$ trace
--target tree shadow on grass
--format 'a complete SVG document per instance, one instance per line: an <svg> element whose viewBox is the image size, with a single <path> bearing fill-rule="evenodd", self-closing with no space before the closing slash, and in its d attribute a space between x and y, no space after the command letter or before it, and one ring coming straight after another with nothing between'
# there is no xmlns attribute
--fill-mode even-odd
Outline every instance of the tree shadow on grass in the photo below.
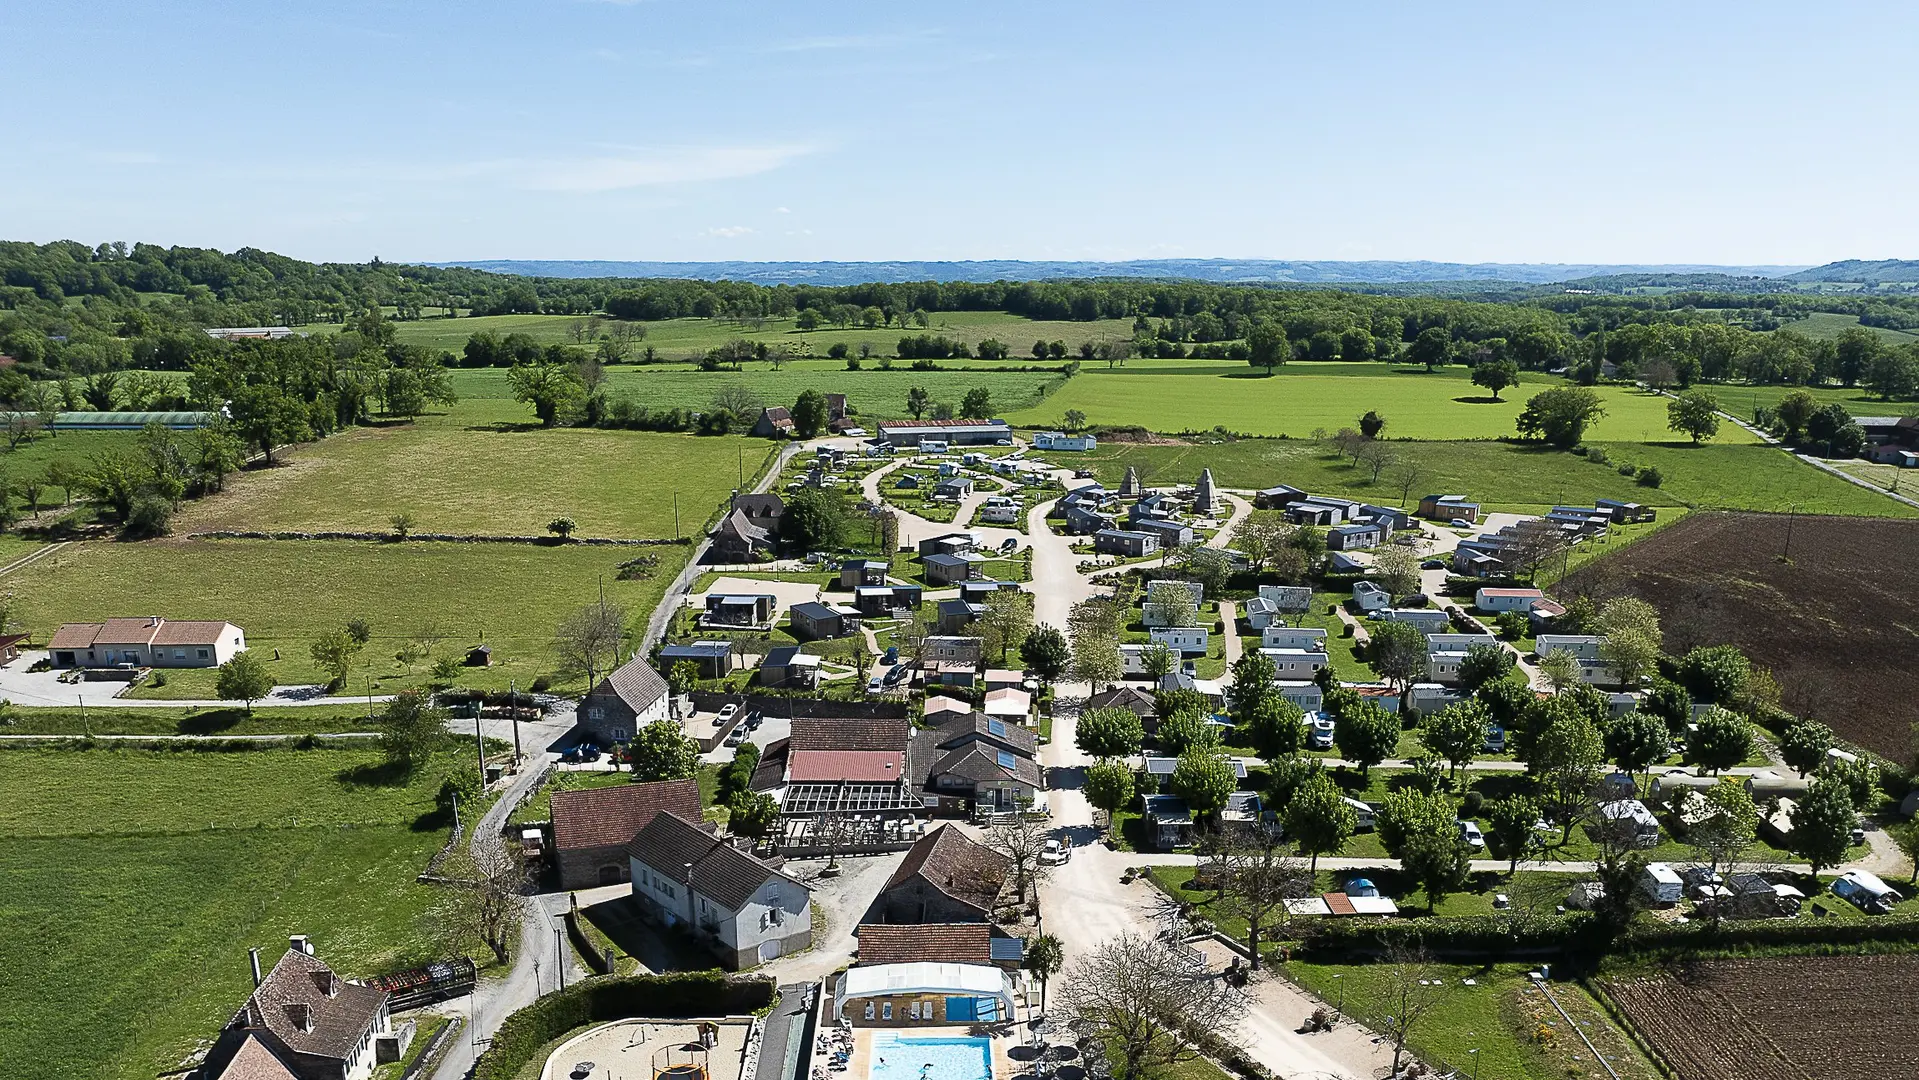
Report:
<svg viewBox="0 0 1919 1080"><path fill-rule="evenodd" d="M381 761L364 763L340 770L335 777L344 784L367 787L404 787L412 780L412 773L400 762Z"/></svg>
<svg viewBox="0 0 1919 1080"><path fill-rule="evenodd" d="M1505 404L1505 399L1491 396L1477 395L1463 395L1454 397L1453 401L1464 404Z"/></svg>
<svg viewBox="0 0 1919 1080"><path fill-rule="evenodd" d="M507 433L525 433L546 430L546 426L536 420L523 422L499 421L488 423L467 425L463 430L478 432Z"/></svg>
<svg viewBox="0 0 1919 1080"><path fill-rule="evenodd" d="M228 731L239 725L248 716L243 709L213 709L182 718L176 726L176 733L183 735L208 736Z"/></svg>

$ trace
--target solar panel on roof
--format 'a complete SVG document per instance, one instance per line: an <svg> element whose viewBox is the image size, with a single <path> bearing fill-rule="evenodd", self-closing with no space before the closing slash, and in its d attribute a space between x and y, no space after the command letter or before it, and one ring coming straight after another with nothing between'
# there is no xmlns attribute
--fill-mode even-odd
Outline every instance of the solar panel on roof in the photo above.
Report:
<svg viewBox="0 0 1919 1080"><path fill-rule="evenodd" d="M990 734L997 737L1005 737L1006 733L1004 724L1001 720L995 719L988 719L987 726Z"/></svg>
<svg viewBox="0 0 1919 1080"><path fill-rule="evenodd" d="M1013 754L1007 751L1001 750L996 753L996 757L999 764L1002 768L1013 769L1015 766L1016 760Z"/></svg>

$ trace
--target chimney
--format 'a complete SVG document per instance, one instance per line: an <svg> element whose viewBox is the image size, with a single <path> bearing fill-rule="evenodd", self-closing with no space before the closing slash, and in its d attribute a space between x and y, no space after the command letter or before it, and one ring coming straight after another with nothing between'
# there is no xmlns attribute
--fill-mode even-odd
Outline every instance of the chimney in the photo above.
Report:
<svg viewBox="0 0 1919 1080"><path fill-rule="evenodd" d="M249 948L252 979L254 987L258 989L263 980L260 963L259 948Z"/></svg>
<svg viewBox="0 0 1919 1080"><path fill-rule="evenodd" d="M289 939L289 950L310 956L314 954L314 950L307 935L291 935Z"/></svg>

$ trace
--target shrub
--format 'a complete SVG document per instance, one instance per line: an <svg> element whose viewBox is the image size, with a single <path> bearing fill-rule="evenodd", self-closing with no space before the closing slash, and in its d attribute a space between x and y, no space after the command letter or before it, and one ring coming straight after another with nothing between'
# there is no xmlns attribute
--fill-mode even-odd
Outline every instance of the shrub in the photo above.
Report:
<svg viewBox="0 0 1919 1080"><path fill-rule="evenodd" d="M549 691L551 686L551 680L547 675L542 675L535 678L529 688L531 693L545 693Z"/></svg>
<svg viewBox="0 0 1919 1080"><path fill-rule="evenodd" d="M1595 464L1604 465L1609 463L1609 456L1603 447L1597 446L1588 447L1586 456L1588 461Z"/></svg>
<svg viewBox="0 0 1919 1080"><path fill-rule="evenodd" d="M170 524L173 508L169 501L157 495L147 494L136 498L131 505L126 516L126 531L129 536L136 538L154 537L166 535L170 530Z"/></svg>
<svg viewBox="0 0 1919 1080"><path fill-rule="evenodd" d="M1663 475L1656 466L1648 466L1638 470L1637 477L1639 485L1651 488L1659 488L1663 481Z"/></svg>
<svg viewBox="0 0 1919 1080"><path fill-rule="evenodd" d="M1483 793L1476 789L1467 791L1462 800L1462 817L1476 817L1483 810L1484 798Z"/></svg>
<svg viewBox="0 0 1919 1080"><path fill-rule="evenodd" d="M859 357L848 357L845 361L845 366L848 371L860 371L862 367L862 363Z"/></svg>
<svg viewBox="0 0 1919 1080"><path fill-rule="evenodd" d="M1637 472L1637 468L1632 463L1626 462L1622 462L1616 467L1620 476L1631 477Z"/></svg>

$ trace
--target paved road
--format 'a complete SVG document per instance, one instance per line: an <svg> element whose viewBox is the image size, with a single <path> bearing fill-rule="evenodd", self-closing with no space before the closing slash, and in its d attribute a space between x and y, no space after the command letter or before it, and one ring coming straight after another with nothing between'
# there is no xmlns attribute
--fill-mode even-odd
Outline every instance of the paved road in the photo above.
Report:
<svg viewBox="0 0 1919 1080"><path fill-rule="evenodd" d="M434 1080L458 1080L469 1072L478 1051L508 1015L534 1002L541 994L558 988L560 965L565 964L568 985L585 975L554 932L568 900L565 893L532 896L511 965L503 976L484 978L471 996L448 1003L441 1011L464 1017L464 1033L452 1043L433 1074ZM547 763L558 761L550 747L573 726L569 711L550 709L539 721L521 723L520 742L527 759L524 766L485 814L469 831L469 845L498 844L506 817L538 779ZM511 741L510 721L482 721L481 732Z"/></svg>

